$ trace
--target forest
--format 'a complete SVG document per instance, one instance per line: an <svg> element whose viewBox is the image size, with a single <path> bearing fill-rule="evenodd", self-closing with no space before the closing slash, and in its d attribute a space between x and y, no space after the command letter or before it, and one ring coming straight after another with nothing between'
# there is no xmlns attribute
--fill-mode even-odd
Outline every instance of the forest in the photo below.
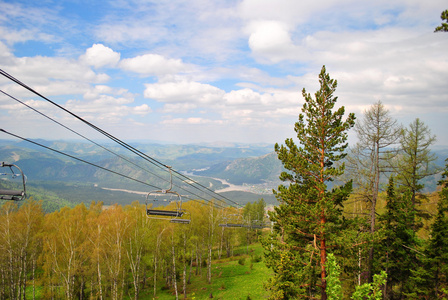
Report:
<svg viewBox="0 0 448 300"><path fill-rule="evenodd" d="M435 28L434 12L447 4L439 1L251 1L16 1L0 0L0 268L0 299L117 299L344 300L448 299L448 150L438 151L447 140L441 124L446 124L448 67L446 34L436 38L432 32L448 32L448 10L441 12L442 23ZM344 81L339 92L338 83L327 71L324 61ZM315 67L317 81L311 85Z"/></svg>
<svg viewBox="0 0 448 300"><path fill-rule="evenodd" d="M398 123L381 101L377 101L356 118L351 112L345 116L345 107L334 108L338 99L334 94L338 83L328 75L324 66L319 76L320 88L313 96L304 89L302 93L305 101L295 127L298 144L292 139L287 139L284 145L275 144L275 150L286 169L279 178L286 183L279 186L275 193L280 203L271 215L275 231L262 240L266 263L274 272L265 287L270 291L270 299L443 299L447 297L448 202L447 169L443 170L434 165L436 157L429 151L436 139L429 128L418 117L406 127ZM442 173L438 192L431 195L423 193L422 178ZM356 134L358 142L348 147L347 134L352 127Z"/></svg>
<svg viewBox="0 0 448 300"><path fill-rule="evenodd" d="M206 286L218 279L212 276L213 263L218 259L233 257L237 248L245 247L248 255L250 244L261 243L264 252L263 257L251 258L266 264L269 273L264 288L268 299L445 299L448 295L448 183L448 165L444 170L434 163L437 158L430 150L436 139L427 125L417 118L406 127L394 120L383 103L378 100L360 116L345 113L345 107L335 108L338 99L334 95L338 82L331 78L324 66L319 76L320 88L313 96L303 89L304 104L295 127L298 144L291 138L282 145L276 144L274 149L284 168L280 176L282 183L274 192L279 204L269 213L263 199L240 208L225 205L217 200L189 200L182 204L183 216L167 216L155 218L148 214L152 206L146 207L137 201L129 205L105 205L101 202L93 202L88 206L82 203L72 207L65 206L52 212L44 211L41 199L30 198L19 202L4 201L0 215L0 299L139 299L143 295L157 298L161 290L166 290L176 299L193 297L189 290L191 279L198 275ZM440 178L437 192L425 193L423 180L432 176ZM356 134L358 143L348 146L347 134L352 128ZM179 202L174 201L162 210L174 211L179 208Z"/></svg>
<svg viewBox="0 0 448 300"><path fill-rule="evenodd" d="M52 213L45 214L39 201L29 199L19 207L15 202L7 202L1 207L0 228L0 242L2 250L0 254L1 276L0 299L121 299L126 298L139 299L142 289L156 298L161 287L172 290L174 298L186 298L188 285L192 276L204 276L209 285L212 280L212 259L233 256L235 247L239 245L247 245L257 241L259 231L248 228L225 228L225 224L243 222L234 215L240 213L233 208L217 209L213 203L191 201L184 203L183 207L188 213L191 220L190 224L181 224L147 217L145 207L137 202L126 206L117 205L106 207L99 203L92 202L87 208L83 203L71 208L66 207ZM247 204L241 212L246 224L259 224L264 216L265 202L261 200L252 204Z"/></svg>

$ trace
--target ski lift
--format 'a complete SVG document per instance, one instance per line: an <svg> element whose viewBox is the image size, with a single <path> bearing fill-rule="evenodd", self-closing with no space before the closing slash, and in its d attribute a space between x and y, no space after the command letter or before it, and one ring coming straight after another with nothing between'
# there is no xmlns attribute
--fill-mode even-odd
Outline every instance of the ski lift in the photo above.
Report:
<svg viewBox="0 0 448 300"><path fill-rule="evenodd" d="M10 175L13 179L19 177L21 178L21 181L22 189L18 190L2 189L0 189L0 200L10 200L19 201L23 200L26 196L26 177L20 168L16 165L12 164L8 164L4 162L2 162L0 166L2 168L9 168L10 172L1 172L0 175L4 176L8 176ZM15 172L14 169L18 169L19 173Z"/></svg>
<svg viewBox="0 0 448 300"><path fill-rule="evenodd" d="M221 224L218 225L221 227L238 228L246 227L247 225L242 223L240 220L243 217L239 214L232 214L234 215L230 215L228 219L226 216L224 219L225 223ZM236 223L229 223L229 220L232 219L233 222L236 219L234 218L230 218L232 216L237 216L237 218Z"/></svg>
<svg viewBox="0 0 448 300"><path fill-rule="evenodd" d="M172 178L171 167L168 167L170 172L170 188L166 190L159 190L151 191L147 194L146 199L146 211L147 217L151 219L155 219L170 220L171 223L175 223L188 224L191 222L191 219L183 218L181 217L188 212L182 209L182 200L181 195L176 192L172 191ZM155 196L154 201L157 201L156 198L161 195L163 196L166 195L170 195L171 202L173 197L176 197L174 201L176 205L176 209L172 210L156 209L148 208L148 203L150 196Z"/></svg>
<svg viewBox="0 0 448 300"><path fill-rule="evenodd" d="M239 217L238 218L236 223L232 223L226 222L222 224L219 224L220 227L235 228L241 228L258 229L269 228L269 224L264 224L264 223L260 221L256 222L253 221L252 223L242 222L239 220L242 218L241 215L235 215ZM225 218L225 220L228 220L228 218Z"/></svg>

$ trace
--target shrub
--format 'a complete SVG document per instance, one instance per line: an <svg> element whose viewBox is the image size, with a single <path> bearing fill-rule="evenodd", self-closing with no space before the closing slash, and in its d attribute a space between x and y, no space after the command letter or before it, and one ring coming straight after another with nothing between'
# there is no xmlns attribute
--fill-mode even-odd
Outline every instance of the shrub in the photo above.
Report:
<svg viewBox="0 0 448 300"><path fill-rule="evenodd" d="M243 258L245 257L241 258L238 260L238 264L241 265L245 265L245 258Z"/></svg>
<svg viewBox="0 0 448 300"><path fill-rule="evenodd" d="M253 264L254 263L257 263L262 261L262 257L260 255L256 255L254 256L253 256L251 260Z"/></svg>

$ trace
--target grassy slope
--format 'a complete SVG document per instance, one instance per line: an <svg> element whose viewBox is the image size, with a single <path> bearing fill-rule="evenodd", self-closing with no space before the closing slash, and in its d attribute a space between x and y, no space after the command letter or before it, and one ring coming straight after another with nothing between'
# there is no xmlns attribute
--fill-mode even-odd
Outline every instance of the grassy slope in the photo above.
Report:
<svg viewBox="0 0 448 300"><path fill-rule="evenodd" d="M210 293L212 293L214 299L246 300L249 295L251 299L267 299L267 293L263 287L263 283L266 282L270 275L270 271L265 265L263 261L251 263L251 256L262 256L262 249L260 244L256 244L249 247L249 251L251 255L246 254L246 248L244 247L239 250L243 254L227 259L215 260L212 264L212 284L206 284L206 269L204 268L201 276L195 276L192 273L192 284L187 286L187 299L209 299ZM159 300L170 300L175 299L174 291L163 291L159 290L157 296ZM141 294L140 299L153 299L152 294L152 288ZM184 299L181 293L182 287L182 283L179 279L178 285L179 295L179 299ZM241 265L237 262L241 258L245 258L245 264ZM238 254L237 250L234 254Z"/></svg>

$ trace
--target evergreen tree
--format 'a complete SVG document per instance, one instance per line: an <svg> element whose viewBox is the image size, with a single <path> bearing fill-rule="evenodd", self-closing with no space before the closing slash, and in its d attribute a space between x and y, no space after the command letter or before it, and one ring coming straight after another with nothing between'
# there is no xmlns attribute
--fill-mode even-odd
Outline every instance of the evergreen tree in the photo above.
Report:
<svg viewBox="0 0 448 300"><path fill-rule="evenodd" d="M391 117L388 109L379 100L365 111L363 118L356 124L355 128L359 141L348 158L348 165L350 169L359 193L370 205L370 231L373 241L376 228L376 217L377 213L376 208L377 200L380 189L380 174L388 171L385 162L391 159L394 152L390 149L399 142L401 129L396 120ZM369 251L369 257L368 280L372 281L372 269L374 258L374 247L372 246Z"/></svg>
<svg viewBox="0 0 448 300"><path fill-rule="evenodd" d="M415 275L414 273L416 290L414 295L419 296L423 295L428 296L432 299L446 299L448 296L448 183L446 179L448 176L448 163L442 176L442 180L438 183L443 187L439 194L439 198L437 214L431 227L430 238L428 242L427 248L423 257L424 263Z"/></svg>
<svg viewBox="0 0 448 300"><path fill-rule="evenodd" d="M391 176L387 190L386 211L379 219L384 240L379 244L380 268L386 271L387 275L386 290L385 295L386 299L401 299L403 294L410 292L410 286L409 282L410 272L417 265L417 253L415 249L417 244L417 240L412 225L414 224L415 212L411 200L411 193L409 192L399 195L395 192L394 180Z"/></svg>
<svg viewBox="0 0 448 300"><path fill-rule="evenodd" d="M344 171L344 164L338 166L334 164L344 158L348 130L354 126L355 115L350 113L344 122L343 118L345 113L344 107L334 110L337 99L333 94L337 86L337 81L329 77L324 66L319 76L320 88L313 97L303 89L302 94L305 99L302 111L294 127L301 147L298 147L291 137L285 141L285 145L275 145L275 150L286 171L280 175L280 179L288 184L279 186L275 194L280 203L271 217L275 223L273 236L264 241L267 265L272 268L275 273L267 285L271 292L271 299L290 299L303 295L314 297L320 294L321 299L327 299L326 288L326 262L328 250L335 246L336 235L341 234L342 218L342 203L348 196L351 191L351 182L339 188L329 190L327 185Z"/></svg>
<svg viewBox="0 0 448 300"><path fill-rule="evenodd" d="M448 32L448 10L446 10L441 13L441 19L446 22L442 22L439 26L435 28L435 32Z"/></svg>
<svg viewBox="0 0 448 300"><path fill-rule="evenodd" d="M386 281L387 275L385 271L381 271L381 273L373 276L373 283L365 283L362 285L357 286L355 292L351 295L351 299L358 300L364 299L369 300L382 300L382 289ZM336 300L343 299L343 295L342 290L340 276L340 267L336 260L335 256L331 252L328 256L327 265L328 273L327 278L327 282L328 286L327 288L328 300Z"/></svg>
<svg viewBox="0 0 448 300"><path fill-rule="evenodd" d="M440 171L433 163L438 158L433 154L431 154L429 147L436 141L436 137L431 134L431 130L417 117L409 126L409 128L404 128L401 133L400 142L400 150L398 159L393 162L393 166L397 173L397 182L403 185L411 191L412 195L412 202L415 207L418 194L424 187L424 184L421 183L421 180Z"/></svg>

